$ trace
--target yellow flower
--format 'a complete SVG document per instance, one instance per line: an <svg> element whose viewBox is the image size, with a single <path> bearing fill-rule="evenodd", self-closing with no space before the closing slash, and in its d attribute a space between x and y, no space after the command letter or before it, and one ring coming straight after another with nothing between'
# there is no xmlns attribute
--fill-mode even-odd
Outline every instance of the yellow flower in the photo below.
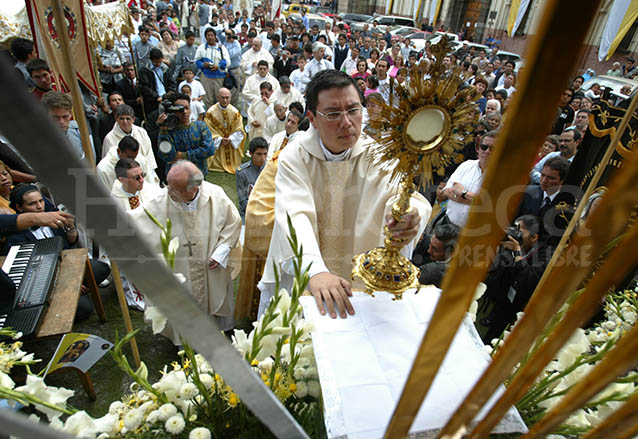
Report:
<svg viewBox="0 0 638 439"><path fill-rule="evenodd" d="M255 358L253 361L252 359L251 366L258 366L259 364L259 363Z"/></svg>
<svg viewBox="0 0 638 439"><path fill-rule="evenodd" d="M234 392L231 392L228 397L228 403L230 407L236 407L239 401L238 397L237 396Z"/></svg>
<svg viewBox="0 0 638 439"><path fill-rule="evenodd" d="M294 382L290 384L289 387L290 392L292 393L296 392L297 388L296 383L294 383Z"/></svg>

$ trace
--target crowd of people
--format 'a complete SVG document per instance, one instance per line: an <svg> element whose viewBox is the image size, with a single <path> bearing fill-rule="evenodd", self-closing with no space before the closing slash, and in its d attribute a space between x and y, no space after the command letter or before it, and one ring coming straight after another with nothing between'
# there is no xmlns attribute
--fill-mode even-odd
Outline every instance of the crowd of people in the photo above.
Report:
<svg viewBox="0 0 638 439"><path fill-rule="evenodd" d="M30 95L42 103L82 159L89 148L96 159L97 175L113 198L137 222L151 246L160 248L159 234L140 206L144 206L160 221L172 220L174 234L180 238L177 267L201 307L215 317L222 330L232 330L235 316L251 316L250 310L234 311L231 271L243 224L245 228L244 252L262 262L251 266L254 285L260 278L261 308L273 292L273 264L282 263L282 283L290 274L286 213L291 216L311 266L309 288L322 312L344 316L353 313L349 269L353 255L377 246L381 231L374 227L392 199L389 181L370 164L366 147L373 132L368 125L375 101L398 102L397 87L409 79L411 66L436 60L429 43L420 53L406 36L394 39L364 30L352 32L342 20L309 26L308 16L269 19L269 5L256 7L253 12L234 10L231 1L199 0L195 3L155 0L143 10L133 7L130 12L136 29L129 42L108 43L96 53L104 95L97 98L84 89L84 107L91 131L91 145L83 145L69 95L59 91L47 61L36 57L31 40L15 39L10 49ZM447 74L460 74L464 87L475 87L479 120L474 130L475 142L465 146L462 163L450 166L423 194L415 193L412 200L416 210L401 221L388 220L387 225L421 271L420 283L439 286L474 197L479 193L489 159L516 88L518 73L513 62L498 57L498 45L487 51L464 44L442 58ZM592 104L602 97L598 84L582 92L583 77L579 76L565 89L551 132L540 149L517 218L504 239L486 281L495 312L484 320L490 335L499 334L528 300L552 253L547 218L588 125ZM11 236L33 227L33 240L64 231L68 245L76 245L74 218L38 196L37 177L15 162L2 163L0 201L4 210L2 233L13 243ZM237 207L218 186L205 181L209 171L236 174ZM144 310L144 296L122 275L130 305ZM620 70L623 75L632 75L638 70L629 64ZM178 343L177 334L169 327L164 333ZM12 215L23 212L40 213L34 216Z"/></svg>

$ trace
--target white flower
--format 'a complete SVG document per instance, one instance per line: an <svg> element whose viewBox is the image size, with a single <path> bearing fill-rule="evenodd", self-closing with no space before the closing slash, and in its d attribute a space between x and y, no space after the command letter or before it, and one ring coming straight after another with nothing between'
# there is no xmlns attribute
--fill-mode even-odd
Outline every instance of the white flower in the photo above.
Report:
<svg viewBox="0 0 638 439"><path fill-rule="evenodd" d="M85 411L80 411L75 413L66 419L63 429L66 432L79 437L89 437L93 438L98 431L94 421Z"/></svg>
<svg viewBox="0 0 638 439"><path fill-rule="evenodd" d="M622 310L622 316L624 321L630 324L634 324L638 318L638 314L633 310L632 309Z"/></svg>
<svg viewBox="0 0 638 439"><path fill-rule="evenodd" d="M179 370L173 370L162 377L158 383L157 390L164 392L169 401L173 401L178 398L180 389L183 384L187 382L186 377L183 371Z"/></svg>
<svg viewBox="0 0 638 439"><path fill-rule="evenodd" d="M144 313L144 319L148 321L149 319L152 323L152 329L154 334L157 334L163 331L165 327L167 322L166 318L159 310L156 306L147 304Z"/></svg>
<svg viewBox="0 0 638 439"><path fill-rule="evenodd" d="M305 381L297 381L296 384L296 389L295 394L298 398L302 398L305 397L308 393L308 387Z"/></svg>
<svg viewBox="0 0 638 439"><path fill-rule="evenodd" d="M295 380L300 380L306 377L306 369L302 367L295 367L294 371L293 372L293 376Z"/></svg>
<svg viewBox="0 0 638 439"><path fill-rule="evenodd" d="M182 282L182 284L186 282L186 278L184 274L180 273L174 273L174 275L181 284Z"/></svg>
<svg viewBox="0 0 638 439"><path fill-rule="evenodd" d="M311 364L311 360L307 357L300 357L297 363L297 366L300 367L309 367Z"/></svg>
<svg viewBox="0 0 638 439"><path fill-rule="evenodd" d="M274 364L274 360L270 357L268 357L261 361L260 361L258 366L259 370L265 373L270 373Z"/></svg>
<svg viewBox="0 0 638 439"><path fill-rule="evenodd" d="M196 385L190 382L187 382L181 386L179 391L180 397L181 398L185 400L189 400L193 398L197 395L198 391Z"/></svg>
<svg viewBox="0 0 638 439"><path fill-rule="evenodd" d="M308 382L308 392L310 396L315 398L319 398L321 393L321 388L319 382L314 380L312 380Z"/></svg>
<svg viewBox="0 0 638 439"><path fill-rule="evenodd" d="M12 336L13 340L16 340L20 339L23 335L23 333L19 331Z"/></svg>
<svg viewBox="0 0 638 439"><path fill-rule="evenodd" d="M203 384L206 389L210 389L212 386L213 382L213 378L207 373L203 373L199 375L200 382Z"/></svg>
<svg viewBox="0 0 638 439"><path fill-rule="evenodd" d="M252 347L252 332L250 337L246 335L245 330L237 329L234 331L233 342L234 347L238 350L242 357L244 357L246 353L250 351Z"/></svg>
<svg viewBox="0 0 638 439"><path fill-rule="evenodd" d="M314 353L312 345L304 345L300 352L300 358L306 358L310 360L314 359Z"/></svg>
<svg viewBox="0 0 638 439"><path fill-rule="evenodd" d="M13 389L15 385L14 381L10 378L8 374L5 373L0 370L0 387L11 389Z"/></svg>
<svg viewBox="0 0 638 439"><path fill-rule="evenodd" d="M113 434L117 432L120 426L120 421L118 416L108 413L100 418L94 420L96 427L97 431L109 435Z"/></svg>
<svg viewBox="0 0 638 439"><path fill-rule="evenodd" d="M143 380L146 380L148 377L148 371L146 366L144 362L142 361L141 360L140 365L135 374Z"/></svg>
<svg viewBox="0 0 638 439"><path fill-rule="evenodd" d="M199 427L192 430L189 435L189 439L211 439L211 434L209 430L207 428L203 427Z"/></svg>
<svg viewBox="0 0 638 439"><path fill-rule="evenodd" d="M126 408L125 404L120 401L114 401L114 402L110 404L109 411L109 413L114 415L118 415L124 412Z"/></svg>
<svg viewBox="0 0 638 439"><path fill-rule="evenodd" d="M583 410L579 410L571 415L564 423L575 427L584 428L590 428L591 426Z"/></svg>
<svg viewBox="0 0 638 439"><path fill-rule="evenodd" d="M584 332L581 328L578 328L559 352L556 359L558 361L560 370L565 370L574 363L579 356L588 351L590 347L590 343Z"/></svg>
<svg viewBox="0 0 638 439"><path fill-rule="evenodd" d="M28 374L27 377L26 385L14 389L19 392L23 392L54 405L61 407L66 407L66 403L67 399L73 396L74 392L64 388L58 388L45 385L43 378ZM36 404L35 408L41 412L46 414L49 420L57 418L61 415L61 412Z"/></svg>
<svg viewBox="0 0 638 439"><path fill-rule="evenodd" d="M286 344L282 347L281 354L281 359L284 363L289 364L291 360L290 344Z"/></svg>
<svg viewBox="0 0 638 439"><path fill-rule="evenodd" d="M185 426L185 421L181 415L177 415L169 417L165 424L165 430L169 433L173 435L180 434L183 430Z"/></svg>
<svg viewBox="0 0 638 439"><path fill-rule="evenodd" d="M177 254L176 253L179 248L179 241L178 237L173 237L169 243L168 248L169 253L173 254Z"/></svg>
<svg viewBox="0 0 638 439"><path fill-rule="evenodd" d="M289 294L286 289L281 289L279 292L280 297L279 301L277 305L277 309L280 313L280 315L286 313L288 310L290 306L291 302L291 298Z"/></svg>
<svg viewBox="0 0 638 439"><path fill-rule="evenodd" d="M472 322L476 322L476 316L478 308L478 303L476 300L472 302L468 311L468 315L469 314L472 321Z"/></svg>
<svg viewBox="0 0 638 439"><path fill-rule="evenodd" d="M123 422L124 420L124 425L127 429L131 430L135 430L142 422L144 418L144 412L138 408L129 411L124 417Z"/></svg>
<svg viewBox="0 0 638 439"><path fill-rule="evenodd" d="M146 423L150 424L154 424L156 422L160 420L160 411L158 410L152 410L148 415L146 419Z"/></svg>
<svg viewBox="0 0 638 439"><path fill-rule="evenodd" d="M307 339L310 335L311 333L314 329L314 323L310 321L306 320L301 320L297 326L302 328L302 335L300 339L303 340Z"/></svg>
<svg viewBox="0 0 638 439"><path fill-rule="evenodd" d="M306 369L306 377L309 378L318 378L318 372L316 367L310 367Z"/></svg>
<svg viewBox="0 0 638 439"><path fill-rule="evenodd" d="M212 368L206 359L200 354L195 354L195 359L197 363L198 367L200 373L207 373L209 374L213 372Z"/></svg>
<svg viewBox="0 0 638 439"><path fill-rule="evenodd" d="M168 404L164 404L158 409L160 414L159 418L162 422L177 414L177 409L173 404L167 403Z"/></svg>
<svg viewBox="0 0 638 439"><path fill-rule="evenodd" d="M608 320L602 323L604 324L600 325L605 329L609 331L613 331L615 330L617 325L616 324L614 321Z"/></svg>

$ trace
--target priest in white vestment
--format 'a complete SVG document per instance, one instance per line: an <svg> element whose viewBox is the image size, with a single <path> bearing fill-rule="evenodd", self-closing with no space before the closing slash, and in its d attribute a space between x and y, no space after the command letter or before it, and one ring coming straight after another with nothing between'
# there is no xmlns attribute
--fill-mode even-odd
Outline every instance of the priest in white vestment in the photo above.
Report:
<svg viewBox="0 0 638 439"><path fill-rule="evenodd" d="M287 107L276 101L273 104L273 110L275 114L268 117L265 122L262 136L270 143L274 135L284 130L285 130Z"/></svg>
<svg viewBox="0 0 638 439"><path fill-rule="evenodd" d="M185 286L201 309L213 316L221 330L226 331L233 329L234 300L231 273L233 264L230 251L237 246L241 228L241 220L237 209L221 187L204 181L203 175L196 165L188 161L180 160L173 165L167 175L167 187L159 195L143 206L162 224L166 224L166 220L170 217L172 224L172 237L179 237L179 246L176 255L174 272L185 276ZM143 210L129 212L137 224L140 234L156 252L158 256L162 255L159 230ZM176 345L181 344L178 333L171 327L169 322L162 333L173 341Z"/></svg>
<svg viewBox="0 0 638 439"><path fill-rule="evenodd" d="M306 131L299 131L299 125L303 119L304 120L303 116L298 110L293 108L293 109L289 111L286 117L285 122L284 130L277 133L273 136L269 144L267 159L267 163L284 148L291 142L292 142L297 135L300 135Z"/></svg>
<svg viewBox="0 0 638 439"><path fill-rule="evenodd" d="M258 38L254 38L252 44L252 49L246 51L242 56L240 66L243 73L247 76L257 73L259 61L266 61L269 72L273 70L274 60L269 51L262 47L262 41Z"/></svg>
<svg viewBox="0 0 638 439"><path fill-rule="evenodd" d="M128 135L123 137L115 148L111 148L107 154L98 164L96 168L98 178L104 185L107 190L110 190L117 178L115 166L120 159L127 158L136 160L145 175L145 180L148 185L159 186L159 179L156 174L149 164L146 158L141 154L139 142L133 137Z"/></svg>
<svg viewBox="0 0 638 439"><path fill-rule="evenodd" d="M264 274L259 285L261 292L260 315L274 293L274 263L280 267L281 287L290 288L293 277L292 259L293 253L287 239L288 234L287 217L289 214L303 250L303 267L310 266L308 291L315 297L320 312L336 319L337 313L343 318L355 312L348 298L352 293L350 279L353 256L383 244L383 229L386 224L398 246L405 245L400 252L409 257L430 216L431 206L425 198L415 191L409 203L414 210L397 222L389 215L392 205L398 198L398 185L390 183L390 174L385 173L372 163L368 149L371 139L361 135L362 109L359 91L353 79L342 71L328 70L317 74L308 86L306 93L309 120L314 128L299 136L281 152L275 182L275 221Z"/></svg>
<svg viewBox="0 0 638 439"><path fill-rule="evenodd" d="M266 61L261 61L259 65L257 73L247 78L247 79L242 91L242 97L247 108L249 108L252 103L259 100L261 96L260 89L262 83L267 82L271 84L273 92L279 90L279 83L275 77L268 72Z"/></svg>
<svg viewBox="0 0 638 439"><path fill-rule="evenodd" d="M292 82L288 76L282 76L278 79L280 88L273 93L273 101L279 102L288 108L292 102L298 102L305 105L305 99L299 90L298 90L292 86Z"/></svg>
<svg viewBox="0 0 638 439"><path fill-rule="evenodd" d="M137 209L141 210L141 206L159 195L160 191L159 186L152 184L148 184L144 176L145 172L138 161L131 158L125 157L117 161L113 171L117 174L117 179L114 181L110 190L110 194L118 206L124 211L131 211ZM127 303L131 307L144 311L145 307L144 297L127 278L123 271L120 271L121 280ZM126 268L124 265L121 270Z"/></svg>
<svg viewBox="0 0 638 439"><path fill-rule="evenodd" d="M157 169L157 163L153 151L151 141L145 129L134 125L135 115L133 108L123 103L115 109L115 118L116 122L112 130L106 136L102 145L102 157L106 157L111 149L116 148L122 138L128 135L133 137L139 142L140 148L140 152L145 158L151 169Z"/></svg>
<svg viewBox="0 0 638 439"><path fill-rule="evenodd" d="M248 114L247 123L245 128L248 135L249 141L256 137L263 137L264 128L266 121L274 112L273 104L270 100L272 93L272 87L268 82L262 84L260 91L261 95L259 100L255 100L248 109Z"/></svg>

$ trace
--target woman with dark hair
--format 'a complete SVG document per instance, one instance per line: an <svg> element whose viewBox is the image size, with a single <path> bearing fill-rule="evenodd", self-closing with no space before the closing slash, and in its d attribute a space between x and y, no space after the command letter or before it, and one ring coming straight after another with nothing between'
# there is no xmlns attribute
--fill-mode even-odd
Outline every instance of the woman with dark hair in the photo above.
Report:
<svg viewBox="0 0 638 439"><path fill-rule="evenodd" d="M174 40L172 31L168 28L164 28L160 30L161 40L158 45L158 48L162 51L163 57L163 61L166 65L170 65L175 58L177 51L179 48L179 43Z"/></svg>
<svg viewBox="0 0 638 439"><path fill-rule="evenodd" d="M368 65L365 59L361 58L359 58L356 65L356 72L352 74L353 79L361 78L365 80L366 80L369 75L370 77L370 74L367 69Z"/></svg>
<svg viewBox="0 0 638 439"><path fill-rule="evenodd" d="M379 59L379 50L375 48L373 48L370 53L370 57L367 61L368 67L371 70L375 68L377 63Z"/></svg>
<svg viewBox="0 0 638 439"><path fill-rule="evenodd" d="M4 161L0 161L0 214L12 214L16 212L10 207L10 203L9 198L12 187L13 181L11 176L9 167L5 165Z"/></svg>

